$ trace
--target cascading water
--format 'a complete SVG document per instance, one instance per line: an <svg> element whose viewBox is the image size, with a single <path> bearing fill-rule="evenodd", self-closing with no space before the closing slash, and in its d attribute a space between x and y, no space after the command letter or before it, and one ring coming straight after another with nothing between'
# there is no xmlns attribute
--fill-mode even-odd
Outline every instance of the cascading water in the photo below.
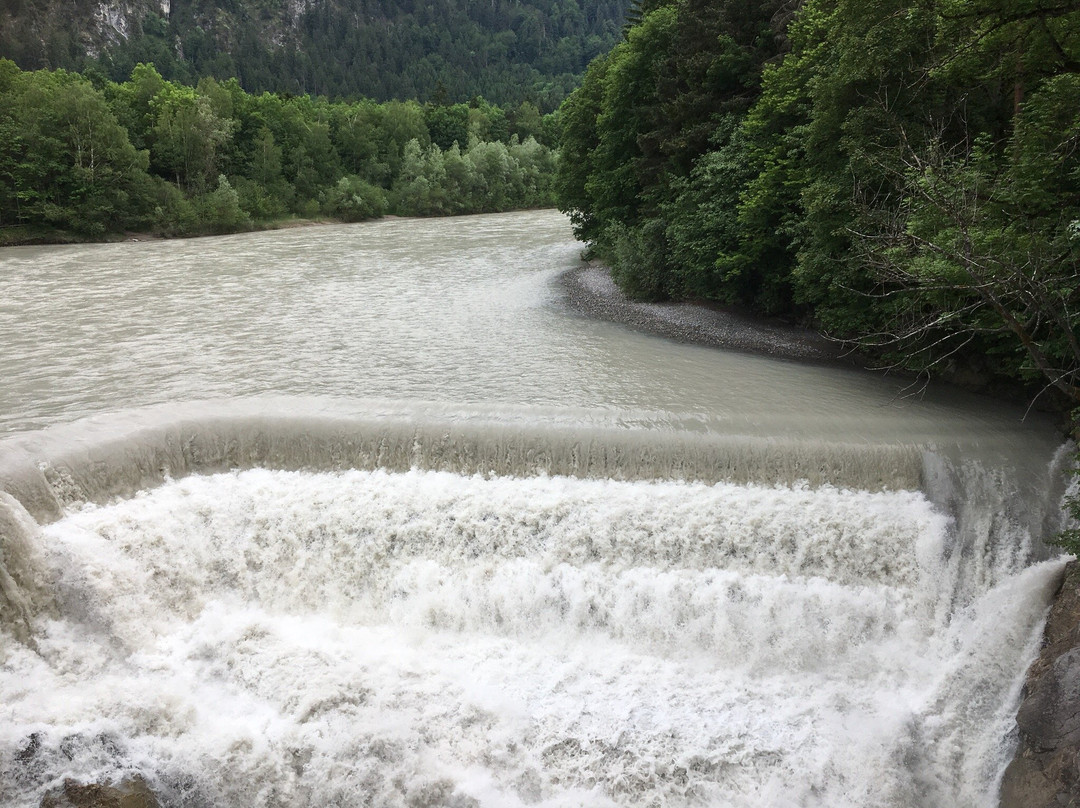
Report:
<svg viewBox="0 0 1080 808"><path fill-rule="evenodd" d="M671 805L976 806L990 804L994 776L1004 761L1010 707L1054 579L1055 563L1020 569L1012 558L1000 559L976 581L960 581L950 561L957 531L921 494L903 491L535 477L489 477L418 470L311 473L257 470L185 478L112 505L79 507L41 531L38 575L48 580L56 606L34 618L34 644L6 643L0 694L7 716L0 734L3 804L31 806L60 776L103 782L140 772L169 804L198 806L395 805Z"/></svg>
<svg viewBox="0 0 1080 808"><path fill-rule="evenodd" d="M33 808L64 781L115 782L139 775L167 806L627 806L991 808L1010 748L1016 697L1061 566L1039 542L1057 518L1061 476L1052 432L972 399L949 398L895 405L895 388L843 371L726 356L594 325L560 313L550 302L510 318L526 342L583 329L599 369L626 349L633 357L620 376L523 351L522 365L488 374L481 361L441 380L441 404L406 404L409 390L451 357L417 356L400 383L367 353L388 400L258 398L108 412L167 399L157 369L132 372L124 393L97 401L116 356L87 357L86 388L6 408L11 435L0 442L0 736L0 805ZM189 355L192 398L209 377L223 396L281 387L270 359L229 390L224 369ZM556 233L529 260L550 260L566 225L545 213L458 224ZM527 263L504 279L493 269L477 283L503 300L545 298ZM61 377L31 379L15 364L12 389L58 390ZM538 406L523 406L560 362L568 368ZM313 379L348 377L329 350L321 360ZM373 320L385 337L392 299L375 296ZM508 338L495 327L481 350L495 360ZM155 310L169 323L176 300L167 295ZM277 327L246 314L249 330ZM671 384L686 407L671 414ZM425 305L448 297L433 287ZM654 370L668 387L651 389Z"/></svg>

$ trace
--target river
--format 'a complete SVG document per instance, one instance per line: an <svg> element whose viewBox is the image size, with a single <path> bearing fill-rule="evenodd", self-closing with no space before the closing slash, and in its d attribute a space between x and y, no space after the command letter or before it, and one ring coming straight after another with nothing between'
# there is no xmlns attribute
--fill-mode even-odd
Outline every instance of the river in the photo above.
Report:
<svg viewBox="0 0 1080 808"><path fill-rule="evenodd" d="M0 550L0 803L31 808L68 778L102 782L142 776L166 806L628 806L990 808L1012 747L1013 712L1060 566L1039 540L1059 519L1063 455L1051 423L1004 404L939 388L912 397L900 378L677 343L578 315L567 307L559 278L580 260L565 217L544 211L436 220L394 220L180 241L18 248L0 250Z"/></svg>

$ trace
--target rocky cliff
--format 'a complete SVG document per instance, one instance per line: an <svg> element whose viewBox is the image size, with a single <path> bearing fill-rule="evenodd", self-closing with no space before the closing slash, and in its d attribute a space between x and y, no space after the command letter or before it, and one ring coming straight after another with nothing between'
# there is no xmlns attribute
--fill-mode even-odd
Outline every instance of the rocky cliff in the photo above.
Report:
<svg viewBox="0 0 1080 808"><path fill-rule="evenodd" d="M141 32L140 24L150 13L168 19L171 0L54 0L15 0L15 2L0 4L0 31L4 32L0 45L0 56L21 61L37 59L50 64L32 64L33 67L57 66L81 54L96 56L109 47L126 41L133 33Z"/></svg>
<svg viewBox="0 0 1080 808"><path fill-rule="evenodd" d="M1060 808L1080 805L1080 563L1073 561L1066 568L1064 578L1047 620L1042 651L1029 671L1017 720L1020 736L1016 756L1005 772L1001 788L1001 808Z"/></svg>

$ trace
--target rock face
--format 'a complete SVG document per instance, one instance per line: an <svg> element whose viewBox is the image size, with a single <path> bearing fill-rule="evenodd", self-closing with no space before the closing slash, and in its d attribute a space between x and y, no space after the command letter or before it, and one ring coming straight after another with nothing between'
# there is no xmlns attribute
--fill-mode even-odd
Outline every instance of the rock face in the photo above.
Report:
<svg viewBox="0 0 1080 808"><path fill-rule="evenodd" d="M40 804L40 808L159 808L159 803L141 777L123 781L114 787L94 783L82 784L74 780L66 780L61 788L44 796Z"/></svg>
<svg viewBox="0 0 1080 808"><path fill-rule="evenodd" d="M1029 670L1022 702L1017 714L1020 742L1014 759L1006 769L1000 791L1000 808L1061 808L1065 806L1080 806L1080 563L1073 561L1066 568L1063 583L1051 609L1044 634L1044 645L1039 657Z"/></svg>

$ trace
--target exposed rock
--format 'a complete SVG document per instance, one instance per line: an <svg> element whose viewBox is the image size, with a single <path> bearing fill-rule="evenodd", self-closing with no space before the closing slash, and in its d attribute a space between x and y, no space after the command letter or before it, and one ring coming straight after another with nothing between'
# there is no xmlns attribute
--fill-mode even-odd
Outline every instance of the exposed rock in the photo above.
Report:
<svg viewBox="0 0 1080 808"><path fill-rule="evenodd" d="M83 784L71 779L65 780L62 787L45 795L41 800L40 808L159 808L159 803L142 778L137 776L113 786L94 783Z"/></svg>
<svg viewBox="0 0 1080 808"><path fill-rule="evenodd" d="M1020 736L1017 752L1004 774L1000 794L1000 808L1061 808L1065 806L1080 806L1080 564L1074 560L1067 565L1064 578L1047 620L1042 651L1028 673L1017 721Z"/></svg>

